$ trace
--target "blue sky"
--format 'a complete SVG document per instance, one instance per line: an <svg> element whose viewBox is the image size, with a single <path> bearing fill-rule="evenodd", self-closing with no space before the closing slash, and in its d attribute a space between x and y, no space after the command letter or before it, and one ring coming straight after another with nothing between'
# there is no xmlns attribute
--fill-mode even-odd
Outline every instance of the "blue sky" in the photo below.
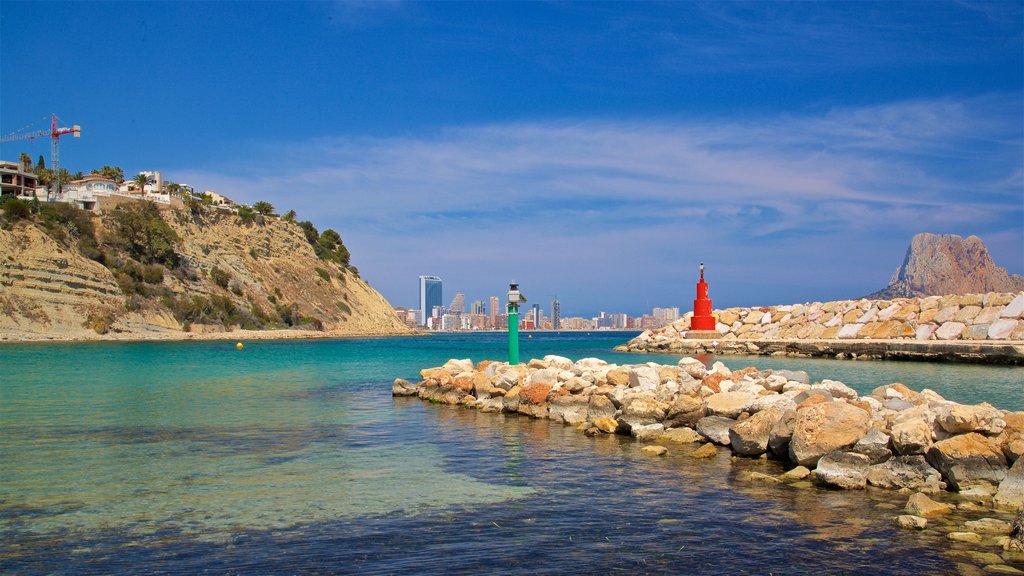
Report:
<svg viewBox="0 0 1024 576"><path fill-rule="evenodd" d="M416 303L418 274L442 276L447 300L459 289L469 300L502 294L513 277L533 302L559 295L564 315L593 315L599 311L640 313L654 306L692 306L698 261L706 261L715 307L803 302L857 297L885 286L915 232L979 235L999 265L1024 274L1024 2L760 2L578 3L236 2L29 3L0 2L0 133L46 128L49 113L82 127L82 139L63 141L62 164L75 171L119 164L127 174L159 169L171 180L223 193L241 202L265 200L342 234L362 274L396 306ZM48 140L2 144L0 158L14 160L21 151L49 156Z"/></svg>

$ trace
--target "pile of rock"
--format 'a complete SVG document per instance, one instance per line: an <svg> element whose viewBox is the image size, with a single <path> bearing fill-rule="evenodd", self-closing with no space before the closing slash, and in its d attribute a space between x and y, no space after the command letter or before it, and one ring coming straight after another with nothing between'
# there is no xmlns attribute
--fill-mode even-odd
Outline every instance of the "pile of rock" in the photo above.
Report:
<svg viewBox="0 0 1024 576"><path fill-rule="evenodd" d="M983 294L953 295L887 300L859 300L801 304L754 308L731 308L714 312L721 340L857 340L872 339L929 341L974 340L1024 340L1024 293L992 293ZM691 312L670 325L659 329L646 331L625 346L628 351L662 351L680 348L690 326Z"/></svg>
<svg viewBox="0 0 1024 576"><path fill-rule="evenodd" d="M450 360L441 367L423 369L419 384L397 379L392 387L394 396L417 396L425 400L474 408L487 412L517 413L574 425L585 434L629 434L644 442L699 442L706 445L692 455L714 455L717 446L728 447L736 455L746 457L773 457L791 462L794 468L783 476L797 480L809 478L823 485L843 489L862 489L867 486L932 493L948 489L991 500L998 506L1015 508L1024 505L1024 412L1005 412L987 404L969 406L951 402L929 389L916 392L899 383L883 385L863 397L840 381L828 380L812 383L805 372L748 368L734 371L717 362L709 369L697 359L684 358L676 365L643 364L618 366L593 357L575 362L560 356L548 356L517 366L487 361L475 365L469 360ZM662 445L651 453L664 453Z"/></svg>

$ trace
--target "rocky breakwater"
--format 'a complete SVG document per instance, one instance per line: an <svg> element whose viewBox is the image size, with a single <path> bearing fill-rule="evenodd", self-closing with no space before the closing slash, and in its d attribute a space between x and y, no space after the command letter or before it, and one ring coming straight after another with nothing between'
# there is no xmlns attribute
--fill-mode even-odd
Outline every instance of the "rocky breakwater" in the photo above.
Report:
<svg viewBox="0 0 1024 576"><path fill-rule="evenodd" d="M720 337L713 340L687 339L692 312L666 327L644 332L616 350L635 352L768 354L798 356L829 356L875 358L972 361L1024 364L1024 293L991 293L874 300L868 299L718 310L714 312Z"/></svg>
<svg viewBox="0 0 1024 576"><path fill-rule="evenodd" d="M880 386L864 397L838 380L811 381L804 372L745 369L732 371L719 362L709 369L697 359L685 357L676 365L616 365L591 357L575 362L560 356L547 356L519 366L487 361L449 360L443 366L423 369L419 384L397 378L392 387L393 396L415 396L431 402L461 406L494 413L515 413L572 425L584 435L627 434L648 445L642 450L653 455L664 455L672 444L696 457L710 457L725 448L737 457L780 460L789 471L776 475L753 472L750 480L805 485L811 482L834 489L888 489L913 493L899 524L922 529L936 504L926 493L943 500L958 493L975 505L1007 514L1024 507L1024 412L1005 412L987 404L968 406L949 401L930 390L914 391L899 382ZM999 545L1013 546L1008 522L1002 520Z"/></svg>

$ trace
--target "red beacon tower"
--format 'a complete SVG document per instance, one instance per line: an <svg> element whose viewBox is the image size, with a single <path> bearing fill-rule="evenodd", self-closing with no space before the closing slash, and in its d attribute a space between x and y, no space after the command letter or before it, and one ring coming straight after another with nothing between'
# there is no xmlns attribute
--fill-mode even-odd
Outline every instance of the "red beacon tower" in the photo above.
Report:
<svg viewBox="0 0 1024 576"><path fill-rule="evenodd" d="M696 286L697 293L697 297L694 301L694 314L691 321L691 331L706 331L713 332L716 328L716 321L712 314L712 302L708 296L708 285L704 279L704 262L700 263L700 279Z"/></svg>

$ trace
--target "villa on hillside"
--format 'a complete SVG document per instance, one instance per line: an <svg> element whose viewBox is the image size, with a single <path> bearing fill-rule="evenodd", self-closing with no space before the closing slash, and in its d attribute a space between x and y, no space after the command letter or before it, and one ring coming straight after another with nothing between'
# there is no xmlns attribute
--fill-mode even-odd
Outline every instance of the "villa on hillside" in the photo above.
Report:
<svg viewBox="0 0 1024 576"><path fill-rule="evenodd" d="M38 183L36 175L30 171L24 170L20 163L8 161L0 161L0 195L29 196L34 196Z"/></svg>

